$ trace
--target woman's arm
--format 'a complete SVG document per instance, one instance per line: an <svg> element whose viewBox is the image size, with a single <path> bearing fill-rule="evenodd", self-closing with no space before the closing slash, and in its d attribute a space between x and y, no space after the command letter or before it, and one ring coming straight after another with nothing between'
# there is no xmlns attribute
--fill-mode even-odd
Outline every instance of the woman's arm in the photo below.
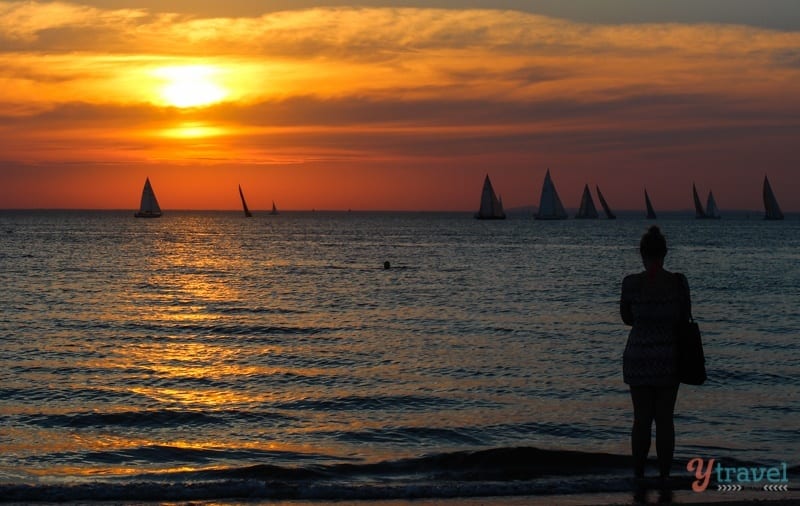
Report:
<svg viewBox="0 0 800 506"><path fill-rule="evenodd" d="M620 302L620 314L623 322L628 325L633 325L633 317L631 305L632 301L632 295L636 290L635 285L637 285L635 275L630 275L625 277L623 281Z"/></svg>

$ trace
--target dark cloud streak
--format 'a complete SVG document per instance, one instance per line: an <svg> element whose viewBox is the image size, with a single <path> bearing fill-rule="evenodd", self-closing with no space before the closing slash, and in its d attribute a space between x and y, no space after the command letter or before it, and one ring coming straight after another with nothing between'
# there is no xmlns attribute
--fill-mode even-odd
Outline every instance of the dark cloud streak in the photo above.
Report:
<svg viewBox="0 0 800 506"><path fill-rule="evenodd" d="M311 156L337 152L343 155L358 153L366 157L460 157L491 153L504 155L548 151L593 154L613 152L670 154L717 149L719 145L733 146L744 139L800 137L800 103L776 104L769 110L743 102L724 100L700 94L647 95L640 94L619 99L581 103L573 100L534 102L509 102L486 100L382 100L354 97L327 99L307 96L246 106L227 104L192 111L142 106L113 106L71 103L28 117L0 117L0 128L26 131L53 130L54 135L73 129L90 136L83 141L92 143L91 132L97 132L97 143L106 144L122 151L148 150L156 145L151 135L123 141L104 138L103 132L124 129L156 132L193 122L230 127L232 132L224 138L231 152L250 149L277 150Z"/></svg>
<svg viewBox="0 0 800 506"><path fill-rule="evenodd" d="M630 23L714 23L737 24L784 30L800 30L800 7L796 0L558 0L405 0L401 4L406 7L461 9L473 8L517 10L589 23L615 24ZM86 3L105 8L145 8L155 12L175 12L201 17L236 16L255 16L270 12L318 7L336 7L344 4L339 0L229 0L222 2L215 0L195 0L191 2L181 2L158 0L94 0ZM396 7L400 3L395 0L360 0L350 5L377 7Z"/></svg>

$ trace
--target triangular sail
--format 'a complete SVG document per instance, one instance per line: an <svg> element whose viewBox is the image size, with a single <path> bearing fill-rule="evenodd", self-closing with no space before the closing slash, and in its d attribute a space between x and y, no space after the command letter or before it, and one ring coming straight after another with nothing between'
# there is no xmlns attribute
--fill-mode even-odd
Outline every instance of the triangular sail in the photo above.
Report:
<svg viewBox="0 0 800 506"><path fill-rule="evenodd" d="M599 215L597 211L587 184L584 189L576 218L581 219L597 219Z"/></svg>
<svg viewBox="0 0 800 506"><path fill-rule="evenodd" d="M535 219L546 220L567 219L567 214L558 195L548 168L543 184L538 213L535 215Z"/></svg>
<svg viewBox="0 0 800 506"><path fill-rule="evenodd" d="M239 187L238 187L244 213L246 217L252 217L252 214L249 209L246 203L241 186L240 184Z"/></svg>
<svg viewBox="0 0 800 506"><path fill-rule="evenodd" d="M770 220L781 220L785 218L779 206L776 198L772 190L769 181L765 175L763 186L763 198L765 209L765 219Z"/></svg>
<svg viewBox="0 0 800 506"><path fill-rule="evenodd" d="M148 177L145 182L142 192L139 211L134 215L137 217L160 217L162 214L161 210L151 184Z"/></svg>
<svg viewBox="0 0 800 506"><path fill-rule="evenodd" d="M275 203L273 200L272 205L272 209L270 213L271 215L275 215L279 214Z"/></svg>
<svg viewBox="0 0 800 506"><path fill-rule="evenodd" d="M480 208L475 217L479 219L505 219L506 216L503 210L502 202L496 195L494 191L488 175L488 173L485 178L481 196Z"/></svg>
<svg viewBox="0 0 800 506"><path fill-rule="evenodd" d="M609 206L603 196L598 186L596 186L596 191L601 205L608 219L615 219L616 217L611 210Z"/></svg>
<svg viewBox="0 0 800 506"><path fill-rule="evenodd" d="M704 210L701 202L697 192L695 184L693 182L693 189L692 187L693 194L693 198L695 209L697 219L702 219L707 217L706 211Z"/></svg>
<svg viewBox="0 0 800 506"><path fill-rule="evenodd" d="M657 219L656 214L654 210L648 194L647 193L646 188L645 190L645 200L647 211L647 216L646 214L647 219Z"/></svg>
<svg viewBox="0 0 800 506"><path fill-rule="evenodd" d="M716 219L720 219L719 211L716 204L713 194L710 190L707 199L706 209L705 213L707 218Z"/></svg>

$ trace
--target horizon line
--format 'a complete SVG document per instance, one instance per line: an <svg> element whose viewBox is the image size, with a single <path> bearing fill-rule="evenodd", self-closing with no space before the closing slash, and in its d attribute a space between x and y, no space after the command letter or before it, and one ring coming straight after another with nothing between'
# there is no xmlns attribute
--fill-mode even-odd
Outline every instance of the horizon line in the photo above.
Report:
<svg viewBox="0 0 800 506"><path fill-rule="evenodd" d="M337 212L346 213L350 212L401 213L475 213L476 209L454 209L450 210L436 209L331 209L314 208L308 209L288 209L279 209L279 213L288 212ZM16 208L0 208L0 212L19 211L44 211L61 212L65 211L86 212L136 212L137 208L83 208L77 207L73 208L59 207L20 207ZM232 208L222 209L180 208L161 210L165 214L171 212L220 212L241 213L242 209ZM506 209L506 212L518 215L538 211L537 206L522 206ZM764 209L750 209L739 208L720 211L721 215L729 214L764 213ZM695 210L691 208L681 209L661 209L656 213L675 214L694 214ZM646 213L645 209L634 208L614 210L615 213L633 214L638 213ZM250 209L254 213L271 213L272 208ZM565 207L565 210L576 212L579 208ZM785 214L796 214L800 211L784 211ZM607 218L598 218L602 220Z"/></svg>

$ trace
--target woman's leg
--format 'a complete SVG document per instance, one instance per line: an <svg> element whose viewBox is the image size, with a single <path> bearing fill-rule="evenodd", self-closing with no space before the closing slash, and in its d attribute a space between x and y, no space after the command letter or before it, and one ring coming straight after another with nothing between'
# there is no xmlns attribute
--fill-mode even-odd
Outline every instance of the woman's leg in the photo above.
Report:
<svg viewBox="0 0 800 506"><path fill-rule="evenodd" d="M678 389L678 385L667 387L660 387L656 389L655 403L656 441L656 447L659 465L660 476L663 478L669 477L670 471L672 464L675 442L675 434L673 418Z"/></svg>
<svg viewBox="0 0 800 506"><path fill-rule="evenodd" d="M634 420L631 437L631 442L632 454L634 462L634 473L636 477L643 477L647 458L651 442L651 429L653 420L655 416L655 388L646 386L631 386L630 389L634 412Z"/></svg>

